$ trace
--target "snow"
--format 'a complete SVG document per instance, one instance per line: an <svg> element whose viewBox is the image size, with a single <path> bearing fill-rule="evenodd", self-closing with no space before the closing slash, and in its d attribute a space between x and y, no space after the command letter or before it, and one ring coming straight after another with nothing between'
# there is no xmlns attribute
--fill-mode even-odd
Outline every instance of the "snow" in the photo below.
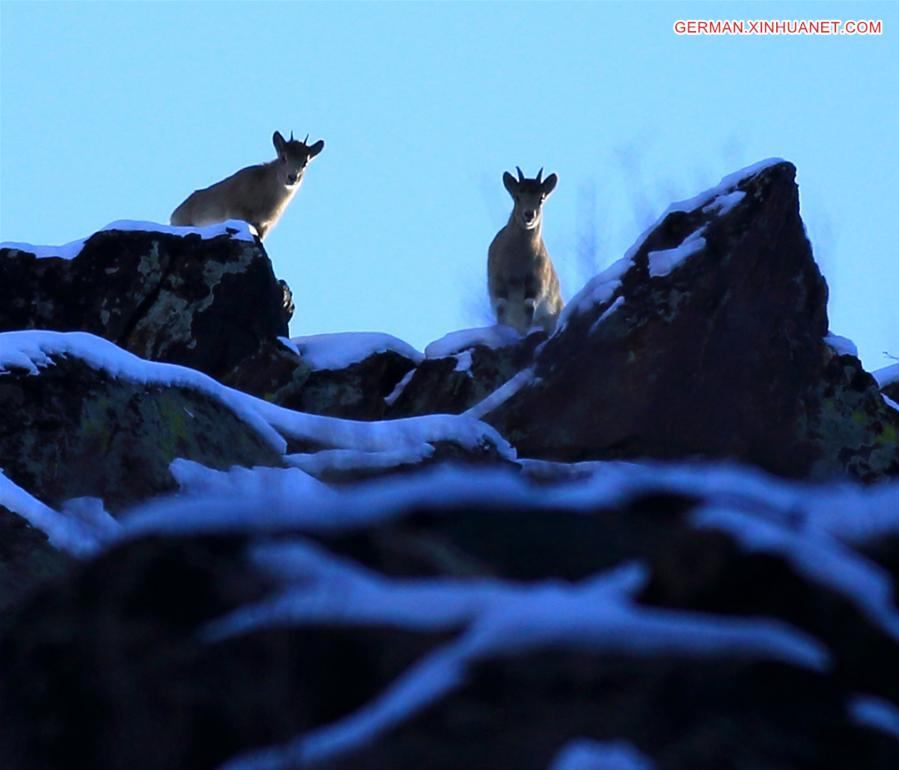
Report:
<svg viewBox="0 0 899 770"><path fill-rule="evenodd" d="M313 476L319 476L330 471L367 471L388 469L408 464L419 463L431 457L435 451L432 445L425 443L421 445L376 452L370 452L345 449L322 450L312 454L293 454L285 456L285 461Z"/></svg>
<svg viewBox="0 0 899 770"><path fill-rule="evenodd" d="M627 256L620 259L591 279L563 309L560 315L557 327L557 331L563 327L571 317L580 313L588 308L608 302L621 286L621 280L624 275L633 265L632 256L630 250Z"/></svg>
<svg viewBox="0 0 899 770"><path fill-rule="evenodd" d="M599 326L619 308L626 302L623 296L619 296L608 308L606 308L597 320L593 322L588 333L593 334Z"/></svg>
<svg viewBox="0 0 899 770"><path fill-rule="evenodd" d="M404 391L406 387L415 375L416 369L414 368L409 370L397 384L391 392L391 393L384 397L384 402L391 407Z"/></svg>
<svg viewBox="0 0 899 770"><path fill-rule="evenodd" d="M290 338L278 336L277 339L280 344L284 347L298 356L300 355L300 351Z"/></svg>
<svg viewBox="0 0 899 770"><path fill-rule="evenodd" d="M380 695L350 716L306 733L286 745L256 751L225 764L227 770L259 770L321 762L357 748L439 698L463 681L469 666L480 659L552 648L640 656L675 654L693 657L748 655L782 661L816 670L827 669L830 656L818 642L780 622L759 619L745 619L638 606L630 598L646 582L646 569L637 564L626 565L571 586L557 581L528 585L490 580L392 579L376 575L351 562L333 557L320 547L301 541L258 546L251 557L271 575L287 584L281 593L211 623L204 636L212 641L266 627L321 622L392 625L404 628L437 630L466 626L468 630L403 673Z"/></svg>
<svg viewBox="0 0 899 770"><path fill-rule="evenodd" d="M234 240L255 242L255 228L242 220L230 219L223 222L199 227L187 226L175 226L145 221L125 220L118 220L104 227L101 231L154 232L183 237L193 235L197 235L204 240L227 236Z"/></svg>
<svg viewBox="0 0 899 770"><path fill-rule="evenodd" d="M646 240L668 215L674 212L689 212L700 208L708 212L717 210L719 215L723 215L732 209L743 198L737 199L734 188L744 180L772 166L785 162L780 158L769 158L725 176L719 184L691 198L671 204L653 225L646 229L628 250L623 258L589 281L567 305L563 310L555 333L559 333L569 319L596 305L604 304L609 301L620 286L620 279L633 264L633 258L643 246Z"/></svg>
<svg viewBox="0 0 899 770"><path fill-rule="evenodd" d="M516 330L509 326L499 325L461 330L453 332L436 341L429 344L425 350L425 358L444 358L455 354L478 345L494 348L501 348L519 342L522 338Z"/></svg>
<svg viewBox="0 0 899 770"><path fill-rule="evenodd" d="M566 745L554 760L549 770L654 770L654 763L630 744L621 741L611 742L602 742L581 738Z"/></svg>
<svg viewBox="0 0 899 770"><path fill-rule="evenodd" d="M288 439L327 447L367 451L389 451L439 441L455 442L469 449L476 449L486 443L497 447L501 456L512 461L515 456L514 450L495 429L466 415L434 414L380 422L365 422L296 412L252 397L247 397L259 415L272 427Z"/></svg>
<svg viewBox="0 0 899 770"><path fill-rule="evenodd" d="M299 469L235 468L228 472L214 471L196 463L180 460L172 464L172 470L186 494L170 499L156 499L136 508L124 516L123 538L150 534L204 533L221 531L272 534L288 531L341 532L399 516L408 508L440 501L449 506L486 502L507 503L532 508L539 504L531 484L524 483L516 471L447 465L437 466L408 477L385 477L340 490L339 494ZM209 486L211 494L202 495L205 486Z"/></svg>
<svg viewBox="0 0 899 770"><path fill-rule="evenodd" d="M891 384L899 381L899 363L898 363L876 370L872 374L881 389Z"/></svg>
<svg viewBox="0 0 899 770"><path fill-rule="evenodd" d="M235 466L226 471L209 468L199 463L179 457L170 464L169 470L183 493L191 496L208 495L220 495L234 498L253 499L258 505L289 499L316 499L327 500L335 494L328 486L297 468L246 467Z"/></svg>
<svg viewBox="0 0 899 770"><path fill-rule="evenodd" d="M715 213L719 216L724 216L734 208L745 198L746 194L744 191L736 190L736 191L719 195L710 203L704 206L702 210L705 213Z"/></svg>
<svg viewBox="0 0 899 770"><path fill-rule="evenodd" d="M96 552L103 541L118 529L118 524L108 516L86 506L81 508L76 502L60 513L51 508L12 482L0 468L0 505L23 518L34 527L47 535L50 543L55 547L77 557L86 557Z"/></svg>
<svg viewBox="0 0 899 770"><path fill-rule="evenodd" d="M470 370L473 363L472 357L472 353L469 349L454 355L457 362L453 372L463 372L468 373L469 377L473 376Z"/></svg>
<svg viewBox="0 0 899 770"><path fill-rule="evenodd" d="M83 248L87 238L83 238L61 245L42 245L8 241L0 243L0 249L8 249L33 254L37 259L51 258L55 257L66 260L71 260L78 256Z"/></svg>
<svg viewBox="0 0 899 770"><path fill-rule="evenodd" d="M891 399L885 394L881 394L884 401L889 407L899 412L899 404Z"/></svg>
<svg viewBox="0 0 899 770"><path fill-rule="evenodd" d="M153 232L178 236L198 235L205 240L227 235L233 239L253 242L255 240L250 226L242 220L228 220L224 222L202 227L177 227L153 222L130 220L117 220L107 225L97 232L117 231L134 232ZM33 254L38 258L59 258L70 261L79 255L90 236L57 246L51 245L38 245L16 242L0 242L0 249L12 249Z"/></svg>
<svg viewBox="0 0 899 770"><path fill-rule="evenodd" d="M858 352L857 347L853 341L848 338L837 335L829 332L823 339L824 343L830 347L839 355L846 355L858 357Z"/></svg>
<svg viewBox="0 0 899 770"><path fill-rule="evenodd" d="M515 451L495 429L468 416L436 414L383 422L364 422L295 412L224 386L200 372L175 365L145 361L101 338L81 332L18 331L0 334L0 373L11 368L20 368L37 375L42 367L52 365L52 355L74 355L91 366L128 381L153 385L192 388L218 400L252 428L279 454L285 454L287 447L285 438L329 449L351 450L345 455L326 455L317 461L293 458L294 463L359 463L359 467L390 467L400 458L429 456L435 442L453 442L475 452L488 445L495 448L500 456L510 461L515 459ZM378 459L364 453L387 453Z"/></svg>
<svg viewBox="0 0 899 770"><path fill-rule="evenodd" d="M0 333L0 375L11 368L25 369L35 376L43 368L53 364L52 357L61 355L77 357L93 368L104 371L112 377L146 385L189 388L210 396L231 410L277 452L283 454L286 450L285 440L253 409L253 403L266 403L226 387L201 372L172 364L146 361L102 338L83 332L62 332L27 330Z"/></svg>
<svg viewBox="0 0 899 770"><path fill-rule="evenodd" d="M789 561L798 572L813 582L840 594L856 606L859 611L895 639L899 640L899 614L894 603L892 579L889 574L875 563L854 552L826 532L811 528L795 528L775 523L733 508L708 506L690 515L695 526L722 530L732 535L748 550L779 554Z"/></svg>
<svg viewBox="0 0 899 770"><path fill-rule="evenodd" d="M690 256L703 250L706 245L706 241L701 235L705 228L701 228L689 236L677 247L671 249L648 252L649 277L661 277L667 275Z"/></svg>
<svg viewBox="0 0 899 770"><path fill-rule="evenodd" d="M514 507L524 512L546 507L575 512L626 505L633 497L664 492L706 498L710 503L754 518L757 511L765 510L765 523L793 538L807 530L816 547L839 566L845 551L839 544L861 546L899 531L899 482L868 486L846 482L824 486L785 480L734 463L682 463L599 461L565 464L524 459L517 462L524 472L514 468L437 466L403 478L387 477L341 490L339 495L298 469L235 468L228 472L213 471L183 460L173 463L172 471L187 493L202 492L210 477L215 479L214 498L156 500L130 513L126 529L128 533L206 532L221 529L266 533L292 530L338 532L383 521L417 506L438 504L449 509L470 505ZM878 568L861 557L853 557L847 574L856 575L885 601L887 591ZM563 476L566 480L547 485L530 480ZM187 479L181 467L189 467L200 479ZM263 506L253 497L254 489L265 493ZM394 451L401 446L383 448L356 451ZM309 502L298 510L296 500L309 498ZM327 501L316 491L328 491Z"/></svg>
<svg viewBox="0 0 899 770"><path fill-rule="evenodd" d="M533 366L519 372L483 400L463 413L466 417L479 420L484 416L498 407L527 385L535 382Z"/></svg>
<svg viewBox="0 0 899 770"><path fill-rule="evenodd" d="M339 370L364 360L372 355L392 351L412 360L417 364L423 359L422 354L403 341L389 334L370 332L343 332L292 338L292 342L305 362L317 370Z"/></svg>
<svg viewBox="0 0 899 770"><path fill-rule="evenodd" d="M848 707L851 718L858 724L870 727L899 739L899 707L887 700L879 697L868 695L857 695L849 702Z"/></svg>

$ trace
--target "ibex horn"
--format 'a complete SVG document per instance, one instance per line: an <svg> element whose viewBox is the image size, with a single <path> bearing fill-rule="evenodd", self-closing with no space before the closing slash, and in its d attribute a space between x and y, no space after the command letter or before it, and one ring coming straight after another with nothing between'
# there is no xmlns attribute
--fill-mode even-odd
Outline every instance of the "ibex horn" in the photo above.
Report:
<svg viewBox="0 0 899 770"><path fill-rule="evenodd" d="M520 168L516 166L516 168L518 175L518 180L519 182L523 182L525 178Z"/></svg>
<svg viewBox="0 0 899 770"><path fill-rule="evenodd" d="M309 143L308 142L309 135L308 132L305 138L303 143L305 144Z"/></svg>
<svg viewBox="0 0 899 770"><path fill-rule="evenodd" d="M543 168L541 167L536 178L537 183L541 183L542 181Z"/></svg>
<svg viewBox="0 0 899 770"><path fill-rule="evenodd" d="M291 130L290 139L291 142L295 140L294 139L293 133Z"/></svg>

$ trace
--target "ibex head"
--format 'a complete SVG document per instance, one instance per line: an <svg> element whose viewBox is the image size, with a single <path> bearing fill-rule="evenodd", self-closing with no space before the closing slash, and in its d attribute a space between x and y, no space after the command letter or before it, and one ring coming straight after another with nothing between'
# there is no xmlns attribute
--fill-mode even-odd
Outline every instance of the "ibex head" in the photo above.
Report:
<svg viewBox="0 0 899 770"><path fill-rule="evenodd" d="M556 187L559 177L554 173L550 174L544 181L542 177L542 167L536 178L531 179L524 177L520 168L516 167L518 175L517 181L509 172L504 172L503 179L504 185L514 200L513 217L521 227L529 230L538 228L542 218L542 205Z"/></svg>
<svg viewBox="0 0 899 770"><path fill-rule="evenodd" d="M308 135L302 142L293 138L292 132L289 140L285 140L277 130L273 136L273 143L278 155L277 165L278 179L285 186L292 187L298 184L301 180L306 167L311 159L320 153L325 145L322 139L311 145L307 145Z"/></svg>

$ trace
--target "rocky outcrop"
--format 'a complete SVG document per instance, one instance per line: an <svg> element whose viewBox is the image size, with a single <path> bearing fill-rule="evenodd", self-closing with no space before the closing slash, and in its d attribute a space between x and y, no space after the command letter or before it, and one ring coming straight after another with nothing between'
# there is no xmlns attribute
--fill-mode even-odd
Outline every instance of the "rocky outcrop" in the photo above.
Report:
<svg viewBox="0 0 899 770"><path fill-rule="evenodd" d="M38 496L43 502L55 507L70 498L85 496L101 497L111 512L176 488L168 466L176 458L189 458L213 467L226 468L232 465L281 465L281 455L225 404L194 388L119 376L93 366L81 358L59 354L42 361L39 372L25 364L19 367L7 363L0 376L0 454L3 472L12 482Z"/></svg>
<svg viewBox="0 0 899 770"><path fill-rule="evenodd" d="M874 371L873 375L878 384L883 395L890 399L895 403L899 404L899 363Z"/></svg>
<svg viewBox="0 0 899 770"><path fill-rule="evenodd" d="M315 368L296 348L292 349L282 342L264 344L257 354L247 359L224 378L223 382L287 408L302 412L359 420L371 421L385 419L388 406L386 399L399 382L416 364L416 359L395 350L371 351L360 359L335 368Z"/></svg>
<svg viewBox="0 0 899 770"><path fill-rule="evenodd" d="M892 770L899 765L898 482L847 485L847 477L878 482L899 471L893 375L864 372L849 342L827 333L826 289L801 226L793 166L771 161L726 180L718 188L670 209L627 255L573 298L555 334L525 337L500 327L453 333L420 353L390 335L366 333L286 339L292 297L241 223L192 232L146 231L126 222L63 250L7 245L0 254L0 329L46 327L92 333L0 332L0 768L17 770L65 767L216 770L379 770L485 768L569 770L568 757L587 751L601 768L625 754L659 770L814 768ZM709 457L743 461L779 475L695 462Z"/></svg>
<svg viewBox="0 0 899 770"><path fill-rule="evenodd" d="M844 487L810 491L728 468L601 466L579 469L577 481L544 481L556 469L530 466L539 484L508 473L444 471L358 487L338 498L323 489L298 499L289 487L268 489L265 505L286 511L279 524L247 496L214 506L190 495L129 518L130 538L32 596L13 616L15 631L0 637L0 759L7 770L60 766L72 755L94 769L130 767L140 770L238 768L406 768L513 767L517 770L546 770L572 740L628 743L661 770L796 767L887 770L899 762L899 740L888 728L899 703L899 615L886 590L899 567L891 505L898 503L896 486L860 495ZM264 764L223 764L267 746ZM868 530L847 520L867 510Z"/></svg>
<svg viewBox="0 0 899 770"><path fill-rule="evenodd" d="M29 591L53 578L63 574L73 565L73 559L50 544L46 534L31 525L23 518L0 505L0 635L5 631L9 619L5 610Z"/></svg>
<svg viewBox="0 0 899 770"><path fill-rule="evenodd" d="M387 417L393 418L435 413L459 414L478 404L531 362L535 349L547 338L544 332L536 331L522 338L510 328L497 326L492 328L471 330L453 333L429 346L424 360L399 383L388 399Z"/></svg>
<svg viewBox="0 0 899 770"><path fill-rule="evenodd" d="M20 246L0 248L0 331L34 329L89 332L101 336L146 359L182 364L219 378L255 353L263 342L286 334L292 303L287 287L276 280L269 260L260 242L239 221L201 230L173 229L159 225L124 222L114 224L79 243L57 248Z"/></svg>
<svg viewBox="0 0 899 770"><path fill-rule="evenodd" d="M880 399L876 384L852 356L838 354L825 343L827 287L813 259L800 216L794 166L775 161L724 181L721 186L691 201L674 205L619 263L591 281L566 309L556 332L536 354L532 379L486 417L526 456L553 459L725 457L740 460L785 476L820 478L847 473L867 481L899 473L896 438L899 416Z"/></svg>

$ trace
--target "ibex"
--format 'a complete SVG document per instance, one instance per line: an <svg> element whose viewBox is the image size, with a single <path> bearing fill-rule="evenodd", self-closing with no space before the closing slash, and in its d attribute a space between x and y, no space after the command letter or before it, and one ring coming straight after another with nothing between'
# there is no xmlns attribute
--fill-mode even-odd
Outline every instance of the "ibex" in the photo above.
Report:
<svg viewBox="0 0 899 770"><path fill-rule="evenodd" d="M526 179L517 166L518 180L506 171L503 176L503 183L515 202L508 222L497 234L490 245L488 255L488 289L492 307L498 323L514 327L519 333L524 334L534 325L539 325L548 333L553 332L563 305L558 278L542 238L542 205L557 186L558 178L555 172L542 180L542 168L535 179Z"/></svg>
<svg viewBox="0 0 899 770"><path fill-rule="evenodd" d="M181 226L189 225L200 226L235 219L243 220L254 226L262 240L280 218L288 204L299 189L306 168L310 160L322 151L325 143L321 140L307 146L308 136L302 142L294 139L286 140L277 130L273 135L273 143L277 153L277 160L244 168L207 188L195 191L171 214L170 224Z"/></svg>

